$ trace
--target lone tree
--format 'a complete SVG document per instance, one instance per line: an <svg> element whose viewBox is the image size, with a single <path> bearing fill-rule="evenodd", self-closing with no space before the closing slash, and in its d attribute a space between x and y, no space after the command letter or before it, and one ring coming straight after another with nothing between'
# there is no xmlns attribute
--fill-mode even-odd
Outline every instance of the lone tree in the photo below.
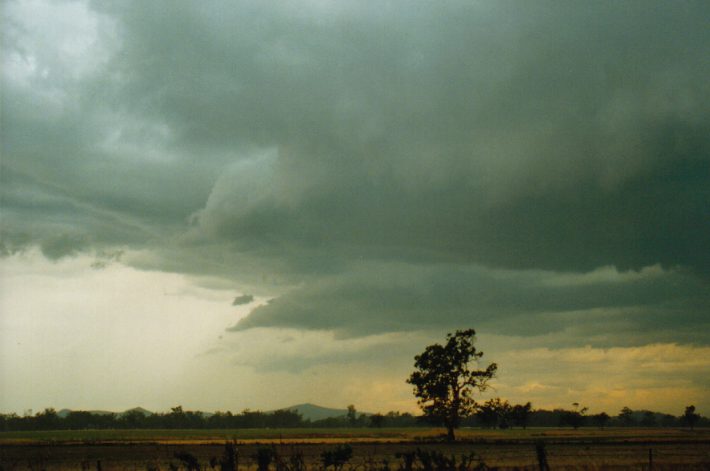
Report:
<svg viewBox="0 0 710 471"><path fill-rule="evenodd" d="M483 391L488 388L488 381L494 377L497 370L497 364L492 363L484 369L471 369L470 362L476 362L483 356L483 352L478 352L474 346L475 330L470 329L447 334L447 341L443 346L438 344L428 346L422 354L415 356L415 370L406 381L414 386L414 393L426 417L433 422L443 424L447 430L447 438L452 442L455 438L454 431L459 425L461 419L470 415L474 412L476 404L472 396L474 390Z"/></svg>
<svg viewBox="0 0 710 471"><path fill-rule="evenodd" d="M601 413L594 415L593 418L594 423L599 426L599 428L603 430L606 425L607 425L611 418L606 412L601 412Z"/></svg>
<svg viewBox="0 0 710 471"><path fill-rule="evenodd" d="M355 426L357 423L357 412L355 406L351 404L347 406L347 414L346 416L348 421L351 426Z"/></svg>
<svg viewBox="0 0 710 471"><path fill-rule="evenodd" d="M523 405L519 404L513 406L512 411L512 417L513 425L520 426L524 429L526 429L532 412L532 406L530 402Z"/></svg>
<svg viewBox="0 0 710 471"><path fill-rule="evenodd" d="M684 414L681 418L684 423L692 430L700 418L700 415L695 412L696 409L694 405L690 405L685 408Z"/></svg>
<svg viewBox="0 0 710 471"><path fill-rule="evenodd" d="M623 426L631 426L635 424L635 420L633 416L633 411L627 406L623 407L618 416L618 420L619 419Z"/></svg>
<svg viewBox="0 0 710 471"><path fill-rule="evenodd" d="M576 430L585 423L587 416L585 415L588 409L587 407L580 407L579 403L576 402L572 404L575 409L570 411L564 410L560 418L560 425L567 425L572 426Z"/></svg>

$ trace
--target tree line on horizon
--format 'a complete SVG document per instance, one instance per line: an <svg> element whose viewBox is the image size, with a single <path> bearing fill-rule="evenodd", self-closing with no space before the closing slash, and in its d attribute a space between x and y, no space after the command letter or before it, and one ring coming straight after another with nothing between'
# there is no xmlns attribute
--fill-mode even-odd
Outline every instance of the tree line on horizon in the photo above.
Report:
<svg viewBox="0 0 710 471"><path fill-rule="evenodd" d="M206 413L199 411L190 411L178 406L165 413L149 413L133 410L122 413L94 413L87 411L71 411L61 416L52 407L32 415L0 414L0 431L35 431L101 429L245 429L268 428L390 428L425 427L431 426L432 422L424 415L417 416L407 413L392 411L385 414L358 414L353 405L349 406L347 415L316 420L304 419L301 414L290 410L281 410L270 412L245 410L240 413L224 412ZM475 413L461 420L461 427L509 429L517 427L600 427L710 427L710 419L696 413L693 406L686 407L684 414L677 416L645 410L635 411L625 406L615 417L605 413L586 415L586 408L577 406L573 409L533 410L531 404L511 404L507 401L495 398L478 405Z"/></svg>
<svg viewBox="0 0 710 471"><path fill-rule="evenodd" d="M483 369L474 369L483 355L474 345L475 329L466 329L447 334L445 345L435 344L427 346L423 353L415 356L415 370L406 381L414 386L413 392L422 411L421 417L393 411L386 414L359 414L353 405L347 406L347 413L341 416L317 420L306 419L297 411L285 409L269 412L245 410L234 415L231 411L210 414L199 411L186 411L180 406L173 407L169 413L149 413L143 410L133 409L120 414L83 411L70 411L65 415L60 415L51 407L34 415L0 414L0 431L83 429L239 429L262 428L337 428L368 427L412 427L428 425L441 425L446 428L448 440L455 441L455 429L462 427L474 427L506 429L516 427L552 427L569 426L575 429L589 425L604 428L609 426L678 427L710 426L710 419L700 416L693 405L686 406L684 412L680 417L646 410L636 412L625 406L615 418L604 412L587 416L588 407L573 402L573 409L533 410L531 403L512 404L498 397L479 404L472 398L475 391L484 392L488 387L488 382L496 376L498 365L493 362Z"/></svg>
<svg viewBox="0 0 710 471"><path fill-rule="evenodd" d="M489 382L497 376L498 364L493 363L481 368L480 361L484 354L475 347L475 330L470 328L448 333L444 344L435 343L426 347L424 351L414 357L415 370L406 381L414 387L413 392L426 420L444 426L447 432L447 440L454 441L456 429L462 426L481 426L489 428L504 428L535 426L570 426L576 429L585 425L590 421L601 428L611 425L626 426L638 425L647 427L687 425L691 429L700 423L707 426L709 421L697 414L693 405L688 405L680 419L671 415L645 411L639 421L630 408L624 407L615 419L604 412L591 416L586 415L588 408L574 402L572 410L557 409L552 411L533 411L531 403L512 405L498 397L481 404L477 403L473 396L475 392L485 392L489 387Z"/></svg>

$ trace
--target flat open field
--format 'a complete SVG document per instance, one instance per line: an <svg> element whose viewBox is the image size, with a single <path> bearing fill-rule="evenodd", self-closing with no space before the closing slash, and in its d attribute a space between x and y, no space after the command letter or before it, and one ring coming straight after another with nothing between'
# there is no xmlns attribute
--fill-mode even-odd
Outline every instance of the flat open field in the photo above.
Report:
<svg viewBox="0 0 710 471"><path fill-rule="evenodd" d="M442 429L410 428L406 429L283 429L215 430L98 430L43 432L0 432L0 464L2 471L17 470L35 470L58 471L73 469L129 470L186 469L185 464L176 455L187 453L197 458L202 469L211 470L223 455L225 441L237 440L239 470L252 470L257 468L256 453L261 448L270 447L285 461L294 454L301 454L308 469L322 469L321 454L345 442L352 446L353 455L343 470L379 470L384 469L397 470L403 466L403 460L395 455L419 449L426 453L437 452L458 458L473 453L489 467L500 469L538 469L535 443L543 441L550 468L567 470L648 469L650 449L653 469L675 470L679 469L710 470L710 429L689 430L673 429L611 429L603 430L584 428L579 430L548 428L500 431L496 430L462 429L458 434L458 441L452 445L441 441Z"/></svg>

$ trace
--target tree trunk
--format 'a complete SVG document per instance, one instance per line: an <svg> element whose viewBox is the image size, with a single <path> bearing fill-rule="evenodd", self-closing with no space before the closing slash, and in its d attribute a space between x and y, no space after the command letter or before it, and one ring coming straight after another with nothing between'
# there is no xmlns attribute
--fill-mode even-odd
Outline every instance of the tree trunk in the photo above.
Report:
<svg viewBox="0 0 710 471"><path fill-rule="evenodd" d="M447 425L447 440L451 442L455 442L454 426L452 425Z"/></svg>

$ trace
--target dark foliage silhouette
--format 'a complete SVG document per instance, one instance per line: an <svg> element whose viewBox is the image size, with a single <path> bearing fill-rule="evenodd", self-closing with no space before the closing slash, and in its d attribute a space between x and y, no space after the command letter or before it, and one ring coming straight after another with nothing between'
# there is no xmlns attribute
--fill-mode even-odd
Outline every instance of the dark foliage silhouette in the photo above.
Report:
<svg viewBox="0 0 710 471"><path fill-rule="evenodd" d="M178 452L174 455L176 459L180 460L187 471L200 471L200 465L198 460L195 456L188 452Z"/></svg>
<svg viewBox="0 0 710 471"><path fill-rule="evenodd" d="M120 414L100 412L78 411L57 411L48 408L33 415L0 414L0 431L84 430L131 429L215 429L288 428L346 428L351 426L346 415L313 421L305 420L298 414L292 411L263 412L246 410L242 413L218 412L213 414L184 410L179 406L167 413L151 413L147 411L131 410ZM570 426L569 417L574 411L559 409L552 410L534 409L527 404L510 406L505 400L495 400L475 405L476 414L461 418L460 426L489 428L506 427L547 427ZM674 416L669 414L649 411L634 411L626 406L618 415L610 417L604 413L583 417L583 422L589 418L589 424L599 427L631 427L641 425L647 427L710 427L710 419L698 414L695 408L686 409L689 415ZM358 415L355 427L380 427L384 428L421 427L427 425L426 421L429 417L391 411L385 414ZM502 403L502 411L488 405Z"/></svg>
<svg viewBox="0 0 710 471"><path fill-rule="evenodd" d="M597 425L600 429L604 429L604 428L609 422L611 418L610 417L606 412L602 412L591 417L595 425Z"/></svg>
<svg viewBox="0 0 710 471"><path fill-rule="evenodd" d="M526 429L529 423L532 411L532 406L530 402L525 403L527 404L517 404L513 406L511 416L513 425L521 427L524 429Z"/></svg>
<svg viewBox="0 0 710 471"><path fill-rule="evenodd" d="M415 470L428 471L483 471L489 469L480 457L473 452L460 455L458 459L455 454L447 455L437 450L423 450L418 448L414 451L397 453L396 457L401 460L399 469L403 471L411 471Z"/></svg>
<svg viewBox="0 0 710 471"><path fill-rule="evenodd" d="M563 412L560 418L560 426L570 426L577 429L585 424L587 418L586 413L588 409L587 407L580 407L580 403L573 403L574 410L568 410Z"/></svg>
<svg viewBox="0 0 710 471"><path fill-rule="evenodd" d="M348 444L342 444L337 446L332 450L324 451L321 455L321 459L323 466L326 470L331 468L335 471L340 471L345 464L352 458L353 452L352 447Z"/></svg>
<svg viewBox="0 0 710 471"><path fill-rule="evenodd" d="M683 423L689 427L692 430L698 422L701 416L695 412L696 409L694 405L688 405L685 409L682 419Z"/></svg>
<svg viewBox="0 0 710 471"><path fill-rule="evenodd" d="M385 416L381 414L377 413L370 416L370 425L371 427L380 428L382 427L385 420Z"/></svg>
<svg viewBox="0 0 710 471"><path fill-rule="evenodd" d="M628 407L623 407L618 416L618 419L623 426L631 426L635 425L635 420L633 416L633 410Z"/></svg>
<svg viewBox="0 0 710 471"><path fill-rule="evenodd" d="M274 449L269 447L263 447L258 449L253 457L257 463L257 467L258 471L269 471L269 466L276 456L276 453Z"/></svg>
<svg viewBox="0 0 710 471"><path fill-rule="evenodd" d="M488 388L488 381L493 378L497 370L497 365L493 362L484 369L472 369L470 363L478 361L484 353L477 351L474 345L475 330L469 329L464 331L458 330L453 334L447 334L445 345L436 344L428 346L422 354L415 356L415 370L406 381L414 386L414 393L425 416L433 422L442 424L446 427L448 440L453 441L455 437L454 430L460 425L461 419L471 415L475 410L475 401L472 396L474 390L483 391Z"/></svg>

